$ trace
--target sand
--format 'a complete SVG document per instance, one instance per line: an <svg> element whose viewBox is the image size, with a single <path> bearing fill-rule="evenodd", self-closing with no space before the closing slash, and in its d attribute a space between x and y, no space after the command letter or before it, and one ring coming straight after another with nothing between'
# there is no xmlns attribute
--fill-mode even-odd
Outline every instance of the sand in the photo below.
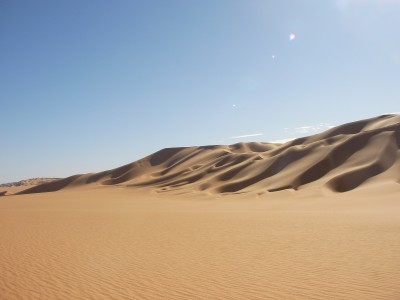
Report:
<svg viewBox="0 0 400 300"><path fill-rule="evenodd" d="M0 197L0 299L283 299L400 300L400 115L388 115L342 125L319 134L295 140L284 144L256 143L164 149L130 164L100 173L77 175L31 187L12 195Z"/></svg>
<svg viewBox="0 0 400 300"><path fill-rule="evenodd" d="M385 185L347 193L327 195L320 191L292 193L285 191L257 197L230 196L217 198L209 196L167 196L144 191L136 192L114 187L104 187L98 189L4 197L0 200L0 299L7 299L353 299L400 299L400 194L397 186ZM390 195L380 196L383 189Z"/></svg>

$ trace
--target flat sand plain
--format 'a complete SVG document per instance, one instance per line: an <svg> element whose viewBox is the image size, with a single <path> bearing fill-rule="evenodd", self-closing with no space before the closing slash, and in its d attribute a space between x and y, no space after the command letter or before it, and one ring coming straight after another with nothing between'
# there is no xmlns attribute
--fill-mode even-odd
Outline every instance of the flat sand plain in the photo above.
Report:
<svg viewBox="0 0 400 300"><path fill-rule="evenodd" d="M0 197L0 299L19 299L322 299L400 300L400 192L398 183L377 183L364 188L341 194L318 188L295 192L289 190L261 195L184 195L164 194L115 186L67 190L57 192Z"/></svg>

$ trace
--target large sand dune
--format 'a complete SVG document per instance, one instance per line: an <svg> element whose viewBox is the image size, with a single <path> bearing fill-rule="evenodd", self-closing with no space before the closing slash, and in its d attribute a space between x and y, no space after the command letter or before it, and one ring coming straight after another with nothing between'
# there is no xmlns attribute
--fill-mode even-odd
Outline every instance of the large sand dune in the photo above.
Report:
<svg viewBox="0 0 400 300"><path fill-rule="evenodd" d="M285 144L243 143L232 145L165 149L128 165L96 174L77 175L29 188L20 194L0 198L0 300L108 299L165 299L344 300L400 300L400 211L399 116L390 115L343 125L320 134L295 140Z"/></svg>
<svg viewBox="0 0 400 300"><path fill-rule="evenodd" d="M111 170L94 174L77 175L28 189L20 193L35 193L55 191L67 188L95 185L112 185L132 187L149 187L158 192L175 191L190 193L202 191L210 194L245 193L262 193L290 189L296 190L312 187L321 187L334 192L346 192L356 188L365 183L373 181L400 181L400 115L385 115L379 117L355 122L336 127L322 133L294 140L284 144L260 143L241 143L225 146L210 146L175 148L164 149L133 163Z"/></svg>

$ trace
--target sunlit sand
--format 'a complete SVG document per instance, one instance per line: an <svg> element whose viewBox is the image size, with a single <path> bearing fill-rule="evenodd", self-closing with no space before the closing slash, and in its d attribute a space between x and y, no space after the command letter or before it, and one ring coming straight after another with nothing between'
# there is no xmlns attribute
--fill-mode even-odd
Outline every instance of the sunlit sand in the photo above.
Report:
<svg viewBox="0 0 400 300"><path fill-rule="evenodd" d="M392 115L346 124L316 135L282 144L244 143L233 145L166 149L131 164L102 173L79 175L33 187L17 195L0 197L0 299L322 299L371 299L400 299L400 166L399 153L400 137L399 116Z"/></svg>

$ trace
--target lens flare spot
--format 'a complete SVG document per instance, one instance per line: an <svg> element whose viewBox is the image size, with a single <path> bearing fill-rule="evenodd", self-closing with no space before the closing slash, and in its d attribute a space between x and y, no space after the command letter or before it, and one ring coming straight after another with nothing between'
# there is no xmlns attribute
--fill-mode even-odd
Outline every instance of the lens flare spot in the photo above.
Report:
<svg viewBox="0 0 400 300"><path fill-rule="evenodd" d="M290 33L289 38L290 41L292 41L296 38L296 34L294 33Z"/></svg>

